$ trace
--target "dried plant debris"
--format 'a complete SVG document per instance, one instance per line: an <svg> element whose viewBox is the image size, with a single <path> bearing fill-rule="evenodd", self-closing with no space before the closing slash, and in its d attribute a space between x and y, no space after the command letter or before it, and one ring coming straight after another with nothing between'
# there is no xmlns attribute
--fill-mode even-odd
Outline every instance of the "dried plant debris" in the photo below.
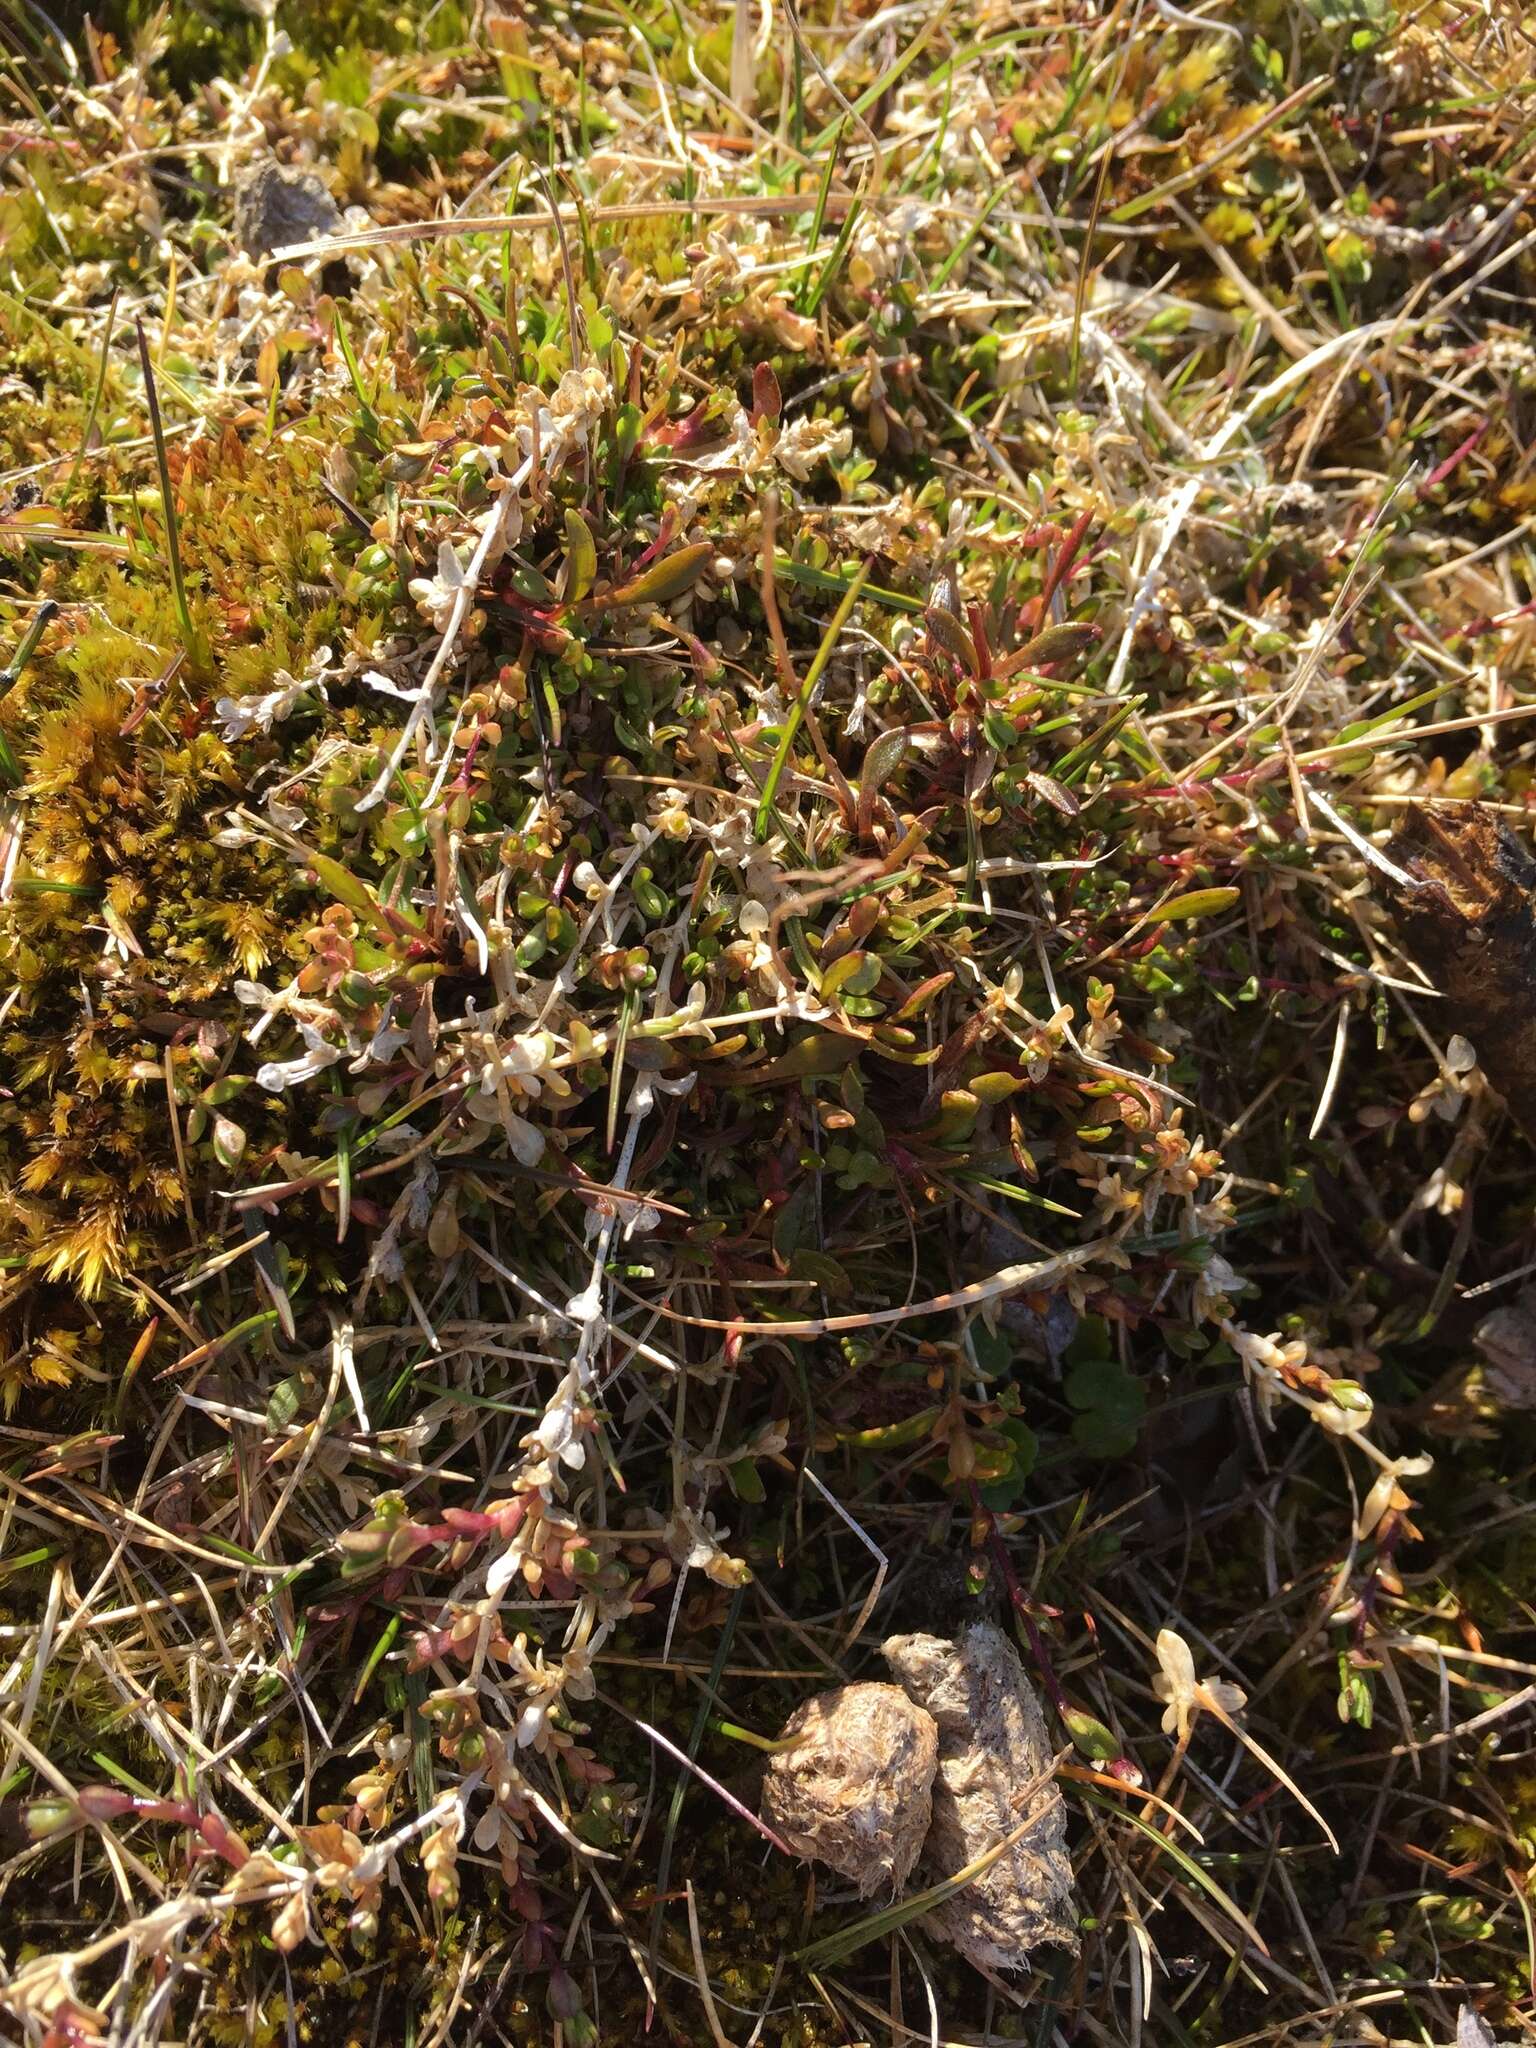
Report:
<svg viewBox="0 0 1536 2048"><path fill-rule="evenodd" d="M905 1624L904 1633L956 1634L970 1622L996 1618L999 1588L969 1555L952 1549L920 1551L903 1569L887 1590L886 1609Z"/></svg>
<svg viewBox="0 0 1536 2048"><path fill-rule="evenodd" d="M1076 1947L1071 1868L1065 1844L1065 1807L1058 1786L1047 1776L1053 1758L1040 1705L1010 1639L992 1622L966 1626L954 1639L925 1634L891 1636L882 1652L906 1694L935 1718L939 1733L938 1771L933 1790L933 1818L923 1856L924 1872L936 1880L954 1875L1027 1820L1033 1823L1010 1850L928 1917L933 1930L977 1966L1002 1972L1024 1969L1036 1947L1049 1943Z"/></svg>
<svg viewBox="0 0 1536 2048"><path fill-rule="evenodd" d="M1492 809L1470 803L1447 809L1411 808L1389 852L1418 885L1404 902L1400 916L1418 962L1447 999L1448 1023L1471 1042L1482 1068L1528 1134L1536 1136L1536 861Z"/></svg>
<svg viewBox="0 0 1536 2048"><path fill-rule="evenodd" d="M1465 2005L1459 2010L1454 2048L1503 2048L1496 2036L1475 2008L1470 2005Z"/></svg>
<svg viewBox="0 0 1536 2048"><path fill-rule="evenodd" d="M1482 1388L1503 1408L1521 1411L1536 1411L1536 1289L1525 1288L1516 1300L1490 1312L1477 1326L1474 1342L1482 1360Z"/></svg>
<svg viewBox="0 0 1536 2048"><path fill-rule="evenodd" d="M785 1725L780 1740L795 1745L771 1757L763 1782L762 1813L800 1855L829 1866L855 1885L861 1897L902 1890L929 1833L939 1736L933 1717L896 1685L863 1681L817 1695L801 1704Z"/></svg>

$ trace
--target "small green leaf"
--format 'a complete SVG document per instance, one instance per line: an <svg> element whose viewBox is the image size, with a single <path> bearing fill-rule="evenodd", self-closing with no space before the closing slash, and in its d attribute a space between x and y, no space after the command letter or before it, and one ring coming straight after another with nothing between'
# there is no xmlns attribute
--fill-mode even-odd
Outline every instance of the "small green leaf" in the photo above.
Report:
<svg viewBox="0 0 1536 2048"><path fill-rule="evenodd" d="M358 914L371 924L378 925L381 920L379 905L368 887L341 864L329 856L314 853L309 859L319 881L331 892L334 901Z"/></svg>
<svg viewBox="0 0 1536 2048"><path fill-rule="evenodd" d="M971 1351L981 1372L994 1376L1006 1372L1014 1361L1017 1347L1012 1338L1001 1328L989 1328L979 1320L971 1325L968 1335Z"/></svg>
<svg viewBox="0 0 1536 2048"><path fill-rule="evenodd" d="M1112 1732L1103 1722L1082 1709L1064 1708L1061 1717L1079 1753L1096 1762L1111 1762L1120 1756L1122 1747Z"/></svg>
<svg viewBox="0 0 1536 2048"><path fill-rule="evenodd" d="M1155 914L1160 921L1186 921L1218 914L1228 909L1239 900L1242 891L1235 885L1194 890L1175 897L1158 907Z"/></svg>
<svg viewBox="0 0 1536 2048"><path fill-rule="evenodd" d="M715 551L712 542L699 542L677 550L654 563L640 576L614 590L608 601L618 606L646 603L664 603L679 596L693 584Z"/></svg>
<svg viewBox="0 0 1536 2048"><path fill-rule="evenodd" d="M1024 666L1039 667L1078 657L1100 638L1100 628L1085 622L1068 623L1049 627L1033 637L1020 651L1015 659Z"/></svg>
<svg viewBox="0 0 1536 2048"><path fill-rule="evenodd" d="M807 1247L799 1247L788 1261L791 1278L811 1280L832 1298L846 1298L850 1292L850 1284L841 1263L829 1255Z"/></svg>
<svg viewBox="0 0 1536 2048"><path fill-rule="evenodd" d="M332 892L333 900L354 911L376 932L389 942L420 927L420 918L414 910L405 908L385 910L372 889L339 862L324 854L306 853L305 858L321 883ZM383 964L392 964L392 956L385 955Z"/></svg>
<svg viewBox="0 0 1536 2048"><path fill-rule="evenodd" d="M890 1170L879 1156L866 1148L858 1148L851 1153L843 1170L838 1175L837 1186L850 1192L864 1186L889 1184Z"/></svg>
<svg viewBox="0 0 1536 2048"><path fill-rule="evenodd" d="M828 1000L834 996L863 996L871 994L880 979L882 968L881 958L871 953L855 950L844 955L831 965L821 977L821 993Z"/></svg>
<svg viewBox="0 0 1536 2048"><path fill-rule="evenodd" d="M909 1022L923 1011L954 979L953 970L946 970L929 978L919 985L901 1006L893 1014L893 1022Z"/></svg>
<svg viewBox="0 0 1536 2048"><path fill-rule="evenodd" d="M1065 1376L1064 1391L1069 1404L1078 1411L1071 1430L1074 1441L1087 1455L1106 1458L1124 1455L1134 1447L1146 1409L1146 1392L1140 1380L1115 1358L1087 1358L1072 1365Z"/></svg>
<svg viewBox="0 0 1536 2048"><path fill-rule="evenodd" d="M857 1431L837 1432L836 1441L860 1448L887 1449L915 1443L925 1439L940 1412L938 1406L930 1406L903 1421Z"/></svg>
<svg viewBox="0 0 1536 2048"><path fill-rule="evenodd" d="M877 792L881 789L903 760L910 746L910 739L905 727L881 733L867 748L859 778L861 791Z"/></svg>
<svg viewBox="0 0 1536 2048"><path fill-rule="evenodd" d="M292 1422L300 1406L301 1386L299 1380L290 1376L278 1381L271 1389L266 1406L266 1420L269 1429L282 1430Z"/></svg>
<svg viewBox="0 0 1536 2048"><path fill-rule="evenodd" d="M1073 1407L1082 1410L1123 1406L1131 1397L1127 1390L1134 1390L1134 1399L1139 1409L1144 1409L1144 1394L1138 1381L1116 1358L1100 1357L1075 1363L1068 1372L1064 1384L1065 1397Z"/></svg>
<svg viewBox="0 0 1536 2048"><path fill-rule="evenodd" d="M932 642L939 646L967 673L974 672L976 665L974 646L959 617L946 607L934 603L924 611L924 623Z"/></svg>
<svg viewBox="0 0 1536 2048"><path fill-rule="evenodd" d="M806 1180L776 1212L773 1227L772 1242L775 1255L790 1265L814 1217L815 1191L814 1184Z"/></svg>
<svg viewBox="0 0 1536 2048"><path fill-rule="evenodd" d="M533 604L548 604L555 599L555 591L547 578L533 565L515 561L509 571L509 583L518 596Z"/></svg>
<svg viewBox="0 0 1536 2048"><path fill-rule="evenodd" d="M755 1504L760 1503L766 1498L763 1482L751 1458L743 1458L727 1468L727 1475L733 1491L740 1500Z"/></svg>
<svg viewBox="0 0 1536 2048"><path fill-rule="evenodd" d="M1003 1102L1027 1085L1015 1076L1001 1071L994 1071L975 1076L967 1082L967 1089L984 1105L993 1105Z"/></svg>
<svg viewBox="0 0 1536 2048"><path fill-rule="evenodd" d="M564 596L567 603L578 603L591 589L596 578L597 556L595 542L589 526L581 513L569 507L565 514L565 522L567 547Z"/></svg>

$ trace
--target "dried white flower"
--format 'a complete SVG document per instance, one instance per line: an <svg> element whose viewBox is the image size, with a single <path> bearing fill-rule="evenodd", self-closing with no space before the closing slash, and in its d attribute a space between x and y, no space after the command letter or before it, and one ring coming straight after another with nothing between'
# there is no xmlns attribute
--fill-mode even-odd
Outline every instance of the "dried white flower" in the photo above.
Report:
<svg viewBox="0 0 1536 2048"><path fill-rule="evenodd" d="M216 699L215 711L224 739L232 743L245 739L252 731L269 732L274 724L285 720L304 697L314 694L326 698L326 684L336 671L331 647L323 645L314 651L308 671L297 679L285 669L277 670L272 690L239 698L226 695Z"/></svg>
<svg viewBox="0 0 1536 2048"><path fill-rule="evenodd" d="M852 429L846 426L838 427L828 420L799 417L782 430L774 447L774 458L788 474L800 482L809 482L813 467L820 461L841 461L850 453L852 446Z"/></svg>
<svg viewBox="0 0 1536 2048"><path fill-rule="evenodd" d="M440 633L447 630L465 583L464 565L452 545L446 539L439 545L436 574L431 577L410 578L407 589L418 608ZM391 686L383 679L370 674L368 679L376 688L382 683L386 690Z"/></svg>
<svg viewBox="0 0 1536 2048"><path fill-rule="evenodd" d="M268 1062L259 1067L256 1079L259 1087L270 1092L279 1093L291 1086L306 1080L340 1061L344 1055L343 1050L329 1043L313 1025L300 1021L299 1028L307 1048L305 1053L289 1060Z"/></svg>
<svg viewBox="0 0 1536 2048"><path fill-rule="evenodd" d="M1426 1453L1408 1457L1387 1460L1362 1503L1356 1525L1356 1538L1362 1541L1368 1538L1389 1510L1404 1514L1413 1503L1398 1483L1403 1477L1420 1477L1433 1469L1434 1459Z"/></svg>

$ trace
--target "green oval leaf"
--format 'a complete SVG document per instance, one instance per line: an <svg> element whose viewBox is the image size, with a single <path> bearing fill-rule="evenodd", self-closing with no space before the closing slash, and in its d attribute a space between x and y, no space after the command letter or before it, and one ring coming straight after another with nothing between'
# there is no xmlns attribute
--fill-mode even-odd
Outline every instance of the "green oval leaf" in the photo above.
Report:
<svg viewBox="0 0 1536 2048"><path fill-rule="evenodd" d="M569 507L564 514L567 544L564 597L569 604L579 602L591 589L596 578L597 556L595 542L589 526L581 513Z"/></svg>
<svg viewBox="0 0 1536 2048"><path fill-rule="evenodd" d="M1084 1710L1069 1707L1062 1710L1061 1717L1078 1751L1092 1762L1101 1763L1114 1761L1121 1753L1121 1746L1111 1730L1099 1719Z"/></svg>
<svg viewBox="0 0 1536 2048"><path fill-rule="evenodd" d="M977 666L974 646L959 617L945 606L934 604L925 609L924 620L931 642L942 648L966 673L973 673Z"/></svg>
<svg viewBox="0 0 1536 2048"><path fill-rule="evenodd" d="M1160 921L1186 921L1214 915L1227 910L1239 900L1241 889L1232 885L1195 890L1175 897L1159 907L1155 914Z"/></svg>
<svg viewBox="0 0 1536 2048"><path fill-rule="evenodd" d="M881 962L878 956L856 950L844 955L831 965L821 977L821 992L825 999L839 994L858 997L870 994L878 983L881 971Z"/></svg>
<svg viewBox="0 0 1536 2048"><path fill-rule="evenodd" d="M675 551L656 562L640 576L614 590L608 601L619 606L646 603L664 603L679 596L691 586L715 551L712 542L699 542Z"/></svg>
<svg viewBox="0 0 1536 2048"><path fill-rule="evenodd" d="M1020 651L1018 659L1025 665L1039 667L1075 658L1096 642L1100 636L1100 628L1086 623L1065 623L1050 627L1036 635Z"/></svg>
<svg viewBox="0 0 1536 2048"><path fill-rule="evenodd" d="M878 792L895 771L908 751L910 738L906 728L898 728L880 734L867 749L859 778L862 791Z"/></svg>
<svg viewBox="0 0 1536 2048"><path fill-rule="evenodd" d="M984 1073L969 1080L966 1087L983 1104L992 1105L1006 1100L1026 1085L1021 1079L1002 1071Z"/></svg>

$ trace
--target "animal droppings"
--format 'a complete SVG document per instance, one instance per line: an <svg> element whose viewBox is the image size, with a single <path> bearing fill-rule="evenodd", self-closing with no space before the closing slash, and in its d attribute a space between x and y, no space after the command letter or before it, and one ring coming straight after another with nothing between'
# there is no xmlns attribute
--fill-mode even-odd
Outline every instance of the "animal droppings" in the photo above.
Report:
<svg viewBox="0 0 1536 2048"><path fill-rule="evenodd" d="M932 1716L895 1685L869 1681L839 1688L806 1700L787 1721L781 1737L795 1746L772 1756L763 1782L762 1807L765 1817L802 1856L825 1864L855 1884L861 1896L901 1890L918 1858L930 1827L939 1735Z"/></svg>
<svg viewBox="0 0 1536 2048"><path fill-rule="evenodd" d="M926 1924L979 1967L1002 1971L1025 1969L1035 1948L1048 1942L1076 1947L1070 1862L1065 1847L1065 1806L1056 1784L1048 1780L1024 1798L1024 1789L1049 1769L1052 1755L1040 1706L1010 1639L992 1622L964 1626L955 1640L928 1634L892 1636L882 1652L909 1698L938 1723L938 1767L933 1789L932 1820L922 1856L925 1882L955 1875L1027 1819L1033 1823L1011 1848L956 1895L931 1911Z"/></svg>

